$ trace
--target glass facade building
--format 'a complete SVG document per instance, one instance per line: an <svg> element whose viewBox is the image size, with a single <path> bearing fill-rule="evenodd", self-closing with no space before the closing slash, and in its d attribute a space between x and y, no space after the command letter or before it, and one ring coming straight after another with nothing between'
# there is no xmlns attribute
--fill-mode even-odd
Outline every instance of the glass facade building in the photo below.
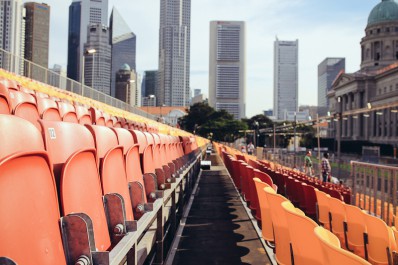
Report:
<svg viewBox="0 0 398 265"><path fill-rule="evenodd" d="M127 24L121 16L117 9L113 8L110 19L110 42L112 47L111 86L111 96L115 97L116 93L116 72L120 69L122 65L127 64L134 72L136 69L136 36L130 29Z"/></svg>

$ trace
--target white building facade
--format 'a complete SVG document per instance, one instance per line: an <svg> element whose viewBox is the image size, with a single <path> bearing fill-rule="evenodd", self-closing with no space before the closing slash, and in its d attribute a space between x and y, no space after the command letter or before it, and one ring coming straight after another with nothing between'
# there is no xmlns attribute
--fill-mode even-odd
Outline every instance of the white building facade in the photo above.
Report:
<svg viewBox="0 0 398 265"><path fill-rule="evenodd" d="M276 39L274 43L274 115L277 120L283 120L286 111L298 111L298 40L294 41L283 41Z"/></svg>
<svg viewBox="0 0 398 265"><path fill-rule="evenodd" d="M212 21L210 24L210 41L209 76L209 105L218 110L224 109L234 116L237 120L245 117L246 99L246 70L245 39L245 22L241 21Z"/></svg>

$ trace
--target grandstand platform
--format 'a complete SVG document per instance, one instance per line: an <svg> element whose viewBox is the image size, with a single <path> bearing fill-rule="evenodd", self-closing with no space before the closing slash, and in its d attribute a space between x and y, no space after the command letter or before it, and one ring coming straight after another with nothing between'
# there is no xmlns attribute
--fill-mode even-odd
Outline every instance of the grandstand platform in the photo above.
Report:
<svg viewBox="0 0 398 265"><path fill-rule="evenodd" d="M175 238L180 240L177 248L172 250L172 254L175 258L168 264L198 264L272 264L268 258L259 236L254 229L252 221L248 214L239 194L234 185L226 169L218 155L211 155L210 159L212 163L211 169L202 171L194 197L193 202L184 224L182 234Z"/></svg>

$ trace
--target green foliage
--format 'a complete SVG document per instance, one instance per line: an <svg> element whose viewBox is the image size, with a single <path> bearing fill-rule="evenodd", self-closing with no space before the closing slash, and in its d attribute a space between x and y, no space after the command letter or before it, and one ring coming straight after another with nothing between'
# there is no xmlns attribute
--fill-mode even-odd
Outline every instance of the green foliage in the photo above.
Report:
<svg viewBox="0 0 398 265"><path fill-rule="evenodd" d="M231 142L238 138L243 134L238 131L247 129L247 124L241 121L233 119L233 116L224 110L216 111L211 107L204 103L196 103L188 110L188 114L180 119L179 121L181 128L185 130L199 135L206 138L210 138L217 141L226 141Z"/></svg>

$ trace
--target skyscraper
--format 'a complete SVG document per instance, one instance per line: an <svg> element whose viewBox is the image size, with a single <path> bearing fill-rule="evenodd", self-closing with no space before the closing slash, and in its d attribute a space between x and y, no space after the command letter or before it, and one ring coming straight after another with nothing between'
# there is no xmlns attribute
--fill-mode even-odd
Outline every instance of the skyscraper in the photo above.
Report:
<svg viewBox="0 0 398 265"><path fill-rule="evenodd" d="M116 73L119 69L121 65L126 64L133 70L136 71L136 35L133 33L119 13L116 8L113 8L110 19L110 42L112 46L112 59L111 82L111 95L115 97L115 83Z"/></svg>
<svg viewBox="0 0 398 265"><path fill-rule="evenodd" d="M277 120L283 120L285 111L291 111L295 112L298 111L298 40L294 41L281 41L277 38L274 43L274 115Z"/></svg>
<svg viewBox="0 0 398 265"><path fill-rule="evenodd" d="M91 49L95 49L95 53L90 54L85 56L84 73L84 84L104 93L110 96L110 85L111 63L111 46L109 43L109 31L107 26L99 24L91 24L88 28L88 38L87 43L84 44L84 49L87 50Z"/></svg>
<svg viewBox="0 0 398 265"><path fill-rule="evenodd" d="M43 3L28 2L24 4L26 10L25 19L25 41L24 58L44 68L48 69L49 51L49 40L50 18L50 6ZM45 81L44 79L45 75L43 69L39 69L38 67L28 67L31 68L31 72L29 73L28 69L25 69L25 74L27 74L32 78L41 81Z"/></svg>
<svg viewBox="0 0 398 265"><path fill-rule="evenodd" d="M143 86L142 93L143 97L147 97L150 95L155 95L156 90L157 92L158 80L158 72L157 70L154 70L150 71L145 71L144 76L143 83L142 81Z"/></svg>
<svg viewBox="0 0 398 265"><path fill-rule="evenodd" d="M107 25L108 21L108 0L73 0L73 1L69 8L69 18L68 41L68 58L67 73L68 77L77 81L81 81L81 67L84 50L84 45L87 41L88 34L87 29L90 24L96 24Z"/></svg>
<svg viewBox="0 0 398 265"><path fill-rule="evenodd" d="M6 54L0 53L0 67L23 75L23 65L22 60L24 52L24 20L22 19L23 13L22 7L21 0L1 0L0 3L0 48L4 49L12 54L20 57L20 59L12 58Z"/></svg>
<svg viewBox="0 0 398 265"><path fill-rule="evenodd" d="M318 114L321 116L327 115L326 114L329 109L329 101L326 94L330 91L333 82L340 73L345 71L345 58L327 58L321 62L318 66Z"/></svg>
<svg viewBox="0 0 398 265"><path fill-rule="evenodd" d="M245 37L245 23L241 21L212 21L210 24L210 48L209 71L209 105L218 110L225 109L237 119L245 118L245 100L246 96L245 85L246 80Z"/></svg>
<svg viewBox="0 0 398 265"><path fill-rule="evenodd" d="M160 0L160 19L159 42L159 82L158 89L156 93L157 103L160 106L164 104L170 106L188 106L190 99L190 29L191 7L191 0Z"/></svg>

